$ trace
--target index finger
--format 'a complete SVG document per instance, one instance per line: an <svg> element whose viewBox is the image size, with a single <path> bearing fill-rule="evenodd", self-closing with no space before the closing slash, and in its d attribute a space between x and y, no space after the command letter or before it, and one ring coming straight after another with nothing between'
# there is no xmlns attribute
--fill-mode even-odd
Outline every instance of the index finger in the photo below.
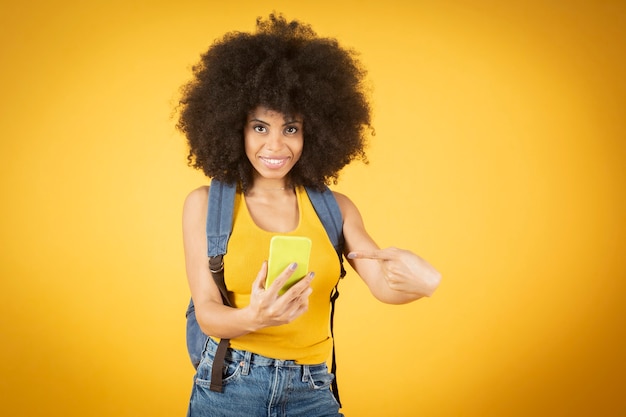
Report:
<svg viewBox="0 0 626 417"><path fill-rule="evenodd" d="M347 256L348 259L364 259L383 260L387 260L391 259L391 255L384 250L367 250L365 251L354 251L350 252Z"/></svg>
<svg viewBox="0 0 626 417"><path fill-rule="evenodd" d="M283 287L289 278L295 271L297 268L297 263L293 262L286 267L277 277L272 280L269 276L266 279L265 286L265 290L272 291L277 294Z"/></svg>

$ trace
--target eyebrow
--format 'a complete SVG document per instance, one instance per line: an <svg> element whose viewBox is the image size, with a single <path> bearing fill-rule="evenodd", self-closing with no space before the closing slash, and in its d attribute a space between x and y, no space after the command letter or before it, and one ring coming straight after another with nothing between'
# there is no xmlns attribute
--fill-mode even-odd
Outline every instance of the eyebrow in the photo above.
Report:
<svg viewBox="0 0 626 417"><path fill-rule="evenodd" d="M302 120L297 119L293 119L285 122L282 126L285 126L296 123L302 123ZM255 118L248 120L248 123L257 122L266 125L270 125L268 122Z"/></svg>

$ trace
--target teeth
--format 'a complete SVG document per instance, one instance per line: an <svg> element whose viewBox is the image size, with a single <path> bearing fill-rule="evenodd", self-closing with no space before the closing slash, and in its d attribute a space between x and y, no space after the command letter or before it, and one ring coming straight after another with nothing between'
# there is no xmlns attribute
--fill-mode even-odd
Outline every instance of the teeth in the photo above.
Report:
<svg viewBox="0 0 626 417"><path fill-rule="evenodd" d="M278 165L282 163L284 161L281 159L275 159L263 158L265 162L270 163L268 164Z"/></svg>

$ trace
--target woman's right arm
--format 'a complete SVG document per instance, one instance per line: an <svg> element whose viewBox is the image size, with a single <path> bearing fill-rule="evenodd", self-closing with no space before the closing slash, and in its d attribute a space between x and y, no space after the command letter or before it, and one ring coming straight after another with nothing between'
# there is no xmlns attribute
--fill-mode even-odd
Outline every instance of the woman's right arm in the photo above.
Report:
<svg viewBox="0 0 626 417"><path fill-rule="evenodd" d="M293 272L287 268L266 291L264 287L265 278L267 271L267 265L265 261L252 285L250 304L243 308L233 308L224 305L218 288L209 269L206 236L206 221L209 187L205 186L194 190L186 198L183 210L183 239L187 277L195 309L196 318L201 329L206 334L220 338L234 338L270 326L282 325L290 322L305 312L308 307L308 297L312 291L310 285L312 275L307 276L282 296L278 296L278 291Z"/></svg>

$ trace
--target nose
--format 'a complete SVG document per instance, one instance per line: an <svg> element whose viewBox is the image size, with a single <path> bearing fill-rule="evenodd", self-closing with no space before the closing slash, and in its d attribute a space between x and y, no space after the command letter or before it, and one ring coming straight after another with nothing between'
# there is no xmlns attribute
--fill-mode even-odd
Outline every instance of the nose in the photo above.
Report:
<svg viewBox="0 0 626 417"><path fill-rule="evenodd" d="M277 151L281 150L284 145L284 139L282 133L283 132L271 132L267 137L266 143L265 145L268 150L273 151Z"/></svg>

